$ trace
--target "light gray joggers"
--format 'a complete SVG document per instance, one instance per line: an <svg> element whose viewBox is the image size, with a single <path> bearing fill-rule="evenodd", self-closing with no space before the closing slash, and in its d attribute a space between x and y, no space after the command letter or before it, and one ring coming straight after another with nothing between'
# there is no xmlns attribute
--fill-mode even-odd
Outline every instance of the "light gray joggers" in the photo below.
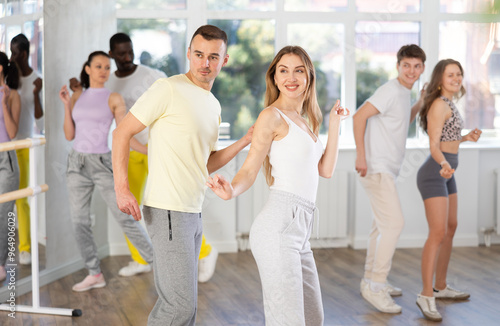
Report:
<svg viewBox="0 0 500 326"><path fill-rule="evenodd" d="M266 326L291 325L323 326L324 315L319 280L315 263L309 240L311 234L314 218L315 204L299 196L283 191L271 190L268 201L253 223L250 233L250 243L252 252L257 263L262 285Z"/></svg>
<svg viewBox="0 0 500 326"><path fill-rule="evenodd" d="M143 211L144 219L153 244L154 254L154 260L153 264L155 285L159 297L148 318L148 326L194 326L197 312L198 276L198 260L202 239L202 224L201 213L190 213L174 211L144 206Z"/></svg>
<svg viewBox="0 0 500 326"><path fill-rule="evenodd" d="M96 275L101 272L99 259L97 253L97 248L95 244L91 227L90 211L92 194L96 185L102 197L118 223L122 228L124 232L133 245L137 248L140 254L148 263L152 263L153 259L153 254L152 245L149 236L141 225L130 216L120 211L117 205L115 192L111 159L111 152L103 154L96 154L82 153L71 150L68 156L68 165L66 174L70 211L73 222L75 237L86 267L89 271L90 275Z"/></svg>

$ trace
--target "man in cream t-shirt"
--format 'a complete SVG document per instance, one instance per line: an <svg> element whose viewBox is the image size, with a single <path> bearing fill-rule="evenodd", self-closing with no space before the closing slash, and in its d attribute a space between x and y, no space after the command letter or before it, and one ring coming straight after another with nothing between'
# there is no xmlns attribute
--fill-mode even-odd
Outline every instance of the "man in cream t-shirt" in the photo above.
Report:
<svg viewBox="0 0 500 326"><path fill-rule="evenodd" d="M150 128L148 143L149 173L144 199L143 215L153 244L154 256L153 268L158 299L149 316L148 325L195 325L197 305L197 267L202 238L201 211L208 175L226 164L251 141L252 129L241 139L222 150L215 150L221 116L221 106L211 91L214 81L222 68L228 62L226 33L215 26L205 25L197 29L191 40L187 55L190 67L187 73L159 80L142 95L113 133L113 166L118 207L124 212L133 216L137 220L141 219L141 212L127 182L127 167L130 139L146 127Z"/></svg>
<svg viewBox="0 0 500 326"><path fill-rule="evenodd" d="M426 57L424 51L416 45L412 44L401 47L397 54L397 61L398 77L389 81L378 88L375 92L357 111L353 118L353 125L357 156L355 167L360 176L360 181L369 197L373 215L372 227L369 236L364 276L361 282L360 289L363 298L380 311L387 313L400 313L402 309L391 297L403 294L401 289L394 287L387 282L397 242L404 225L404 219L395 183L404 157L409 124L413 121L422 103L422 97L412 108L411 101L411 89L424 70L424 65Z"/></svg>

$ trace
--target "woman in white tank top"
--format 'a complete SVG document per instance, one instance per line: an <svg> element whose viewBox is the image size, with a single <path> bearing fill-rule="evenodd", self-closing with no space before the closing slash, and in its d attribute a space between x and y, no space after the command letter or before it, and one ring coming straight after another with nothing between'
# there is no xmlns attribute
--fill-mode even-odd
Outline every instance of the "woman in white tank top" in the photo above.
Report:
<svg viewBox="0 0 500 326"><path fill-rule="evenodd" d="M313 223L316 194L319 176L330 178L333 173L338 153L338 138L341 121L349 116L349 111L341 107L338 100L330 113L328 140L324 151L318 136L322 116L316 97L315 83L316 79L315 70L309 55L299 46L288 46L280 50L272 62L266 74L266 91L265 104L267 108L262 111L255 124L250 151L242 167L230 183L219 174L209 178L207 184L218 196L226 200L236 197L248 189L254 182L262 164L266 178L271 190L269 200L254 221L250 234L251 249L257 263L262 284L266 325L323 325L323 310L317 272L309 241Z"/></svg>

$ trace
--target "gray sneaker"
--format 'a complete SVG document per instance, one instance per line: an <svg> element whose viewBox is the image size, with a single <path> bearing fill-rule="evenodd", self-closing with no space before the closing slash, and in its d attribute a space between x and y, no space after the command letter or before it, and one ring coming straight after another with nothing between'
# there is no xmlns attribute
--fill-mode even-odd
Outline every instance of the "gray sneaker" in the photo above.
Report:
<svg viewBox="0 0 500 326"><path fill-rule="evenodd" d="M441 290L438 290L434 288L434 297L437 299L442 299L461 300L465 300L469 298L471 294L452 288L451 286L447 285L445 289Z"/></svg>
<svg viewBox="0 0 500 326"><path fill-rule="evenodd" d="M442 321L442 317L439 312L438 312L436 307L435 298L433 297L429 297L418 294L416 303L417 305L420 309L425 318L430 320L433 321Z"/></svg>
<svg viewBox="0 0 500 326"><path fill-rule="evenodd" d="M379 292L375 292L370 289L370 286L366 286L360 290L363 298L371 304L378 310L385 313L389 313L396 314L401 312L402 310L401 306L397 305L391 297L388 292L387 287L380 291Z"/></svg>

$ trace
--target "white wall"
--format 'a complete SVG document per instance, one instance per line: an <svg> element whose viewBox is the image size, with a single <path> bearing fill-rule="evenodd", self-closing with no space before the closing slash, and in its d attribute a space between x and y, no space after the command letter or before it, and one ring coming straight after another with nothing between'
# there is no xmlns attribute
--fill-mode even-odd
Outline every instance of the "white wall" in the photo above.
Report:
<svg viewBox="0 0 500 326"><path fill-rule="evenodd" d="M368 199L354 171L355 151L353 147L341 149L335 175L332 179L323 179L320 183L317 203L320 213L320 239L316 240L316 230L311 241L315 247L336 247L351 246L356 249L365 249L371 224L371 212ZM494 210L496 206L494 176L494 170L500 168L500 144L491 144L487 147L481 144L465 146L460 151L458 170L456 174L459 203L459 223L454 242L454 246L476 246L485 241L479 231L481 227L493 226ZM237 235L248 233L253 219L258 213L267 198L268 190L261 173L258 179L251 189L236 199L224 202L207 189L203 210L204 232L208 241L222 252L235 252L238 244ZM423 202L416 186L416 175L419 168L429 154L426 144L418 144L407 150L397 185L405 218L405 226L398 243L398 247L423 247L428 231ZM229 179L233 178L238 168L242 165L247 153L245 150L219 172ZM118 229L119 237L112 236L118 228L109 226L111 254L128 254L127 250L117 250L124 247L123 237ZM500 243L500 236L493 235L492 243ZM245 248L248 243L242 241Z"/></svg>

